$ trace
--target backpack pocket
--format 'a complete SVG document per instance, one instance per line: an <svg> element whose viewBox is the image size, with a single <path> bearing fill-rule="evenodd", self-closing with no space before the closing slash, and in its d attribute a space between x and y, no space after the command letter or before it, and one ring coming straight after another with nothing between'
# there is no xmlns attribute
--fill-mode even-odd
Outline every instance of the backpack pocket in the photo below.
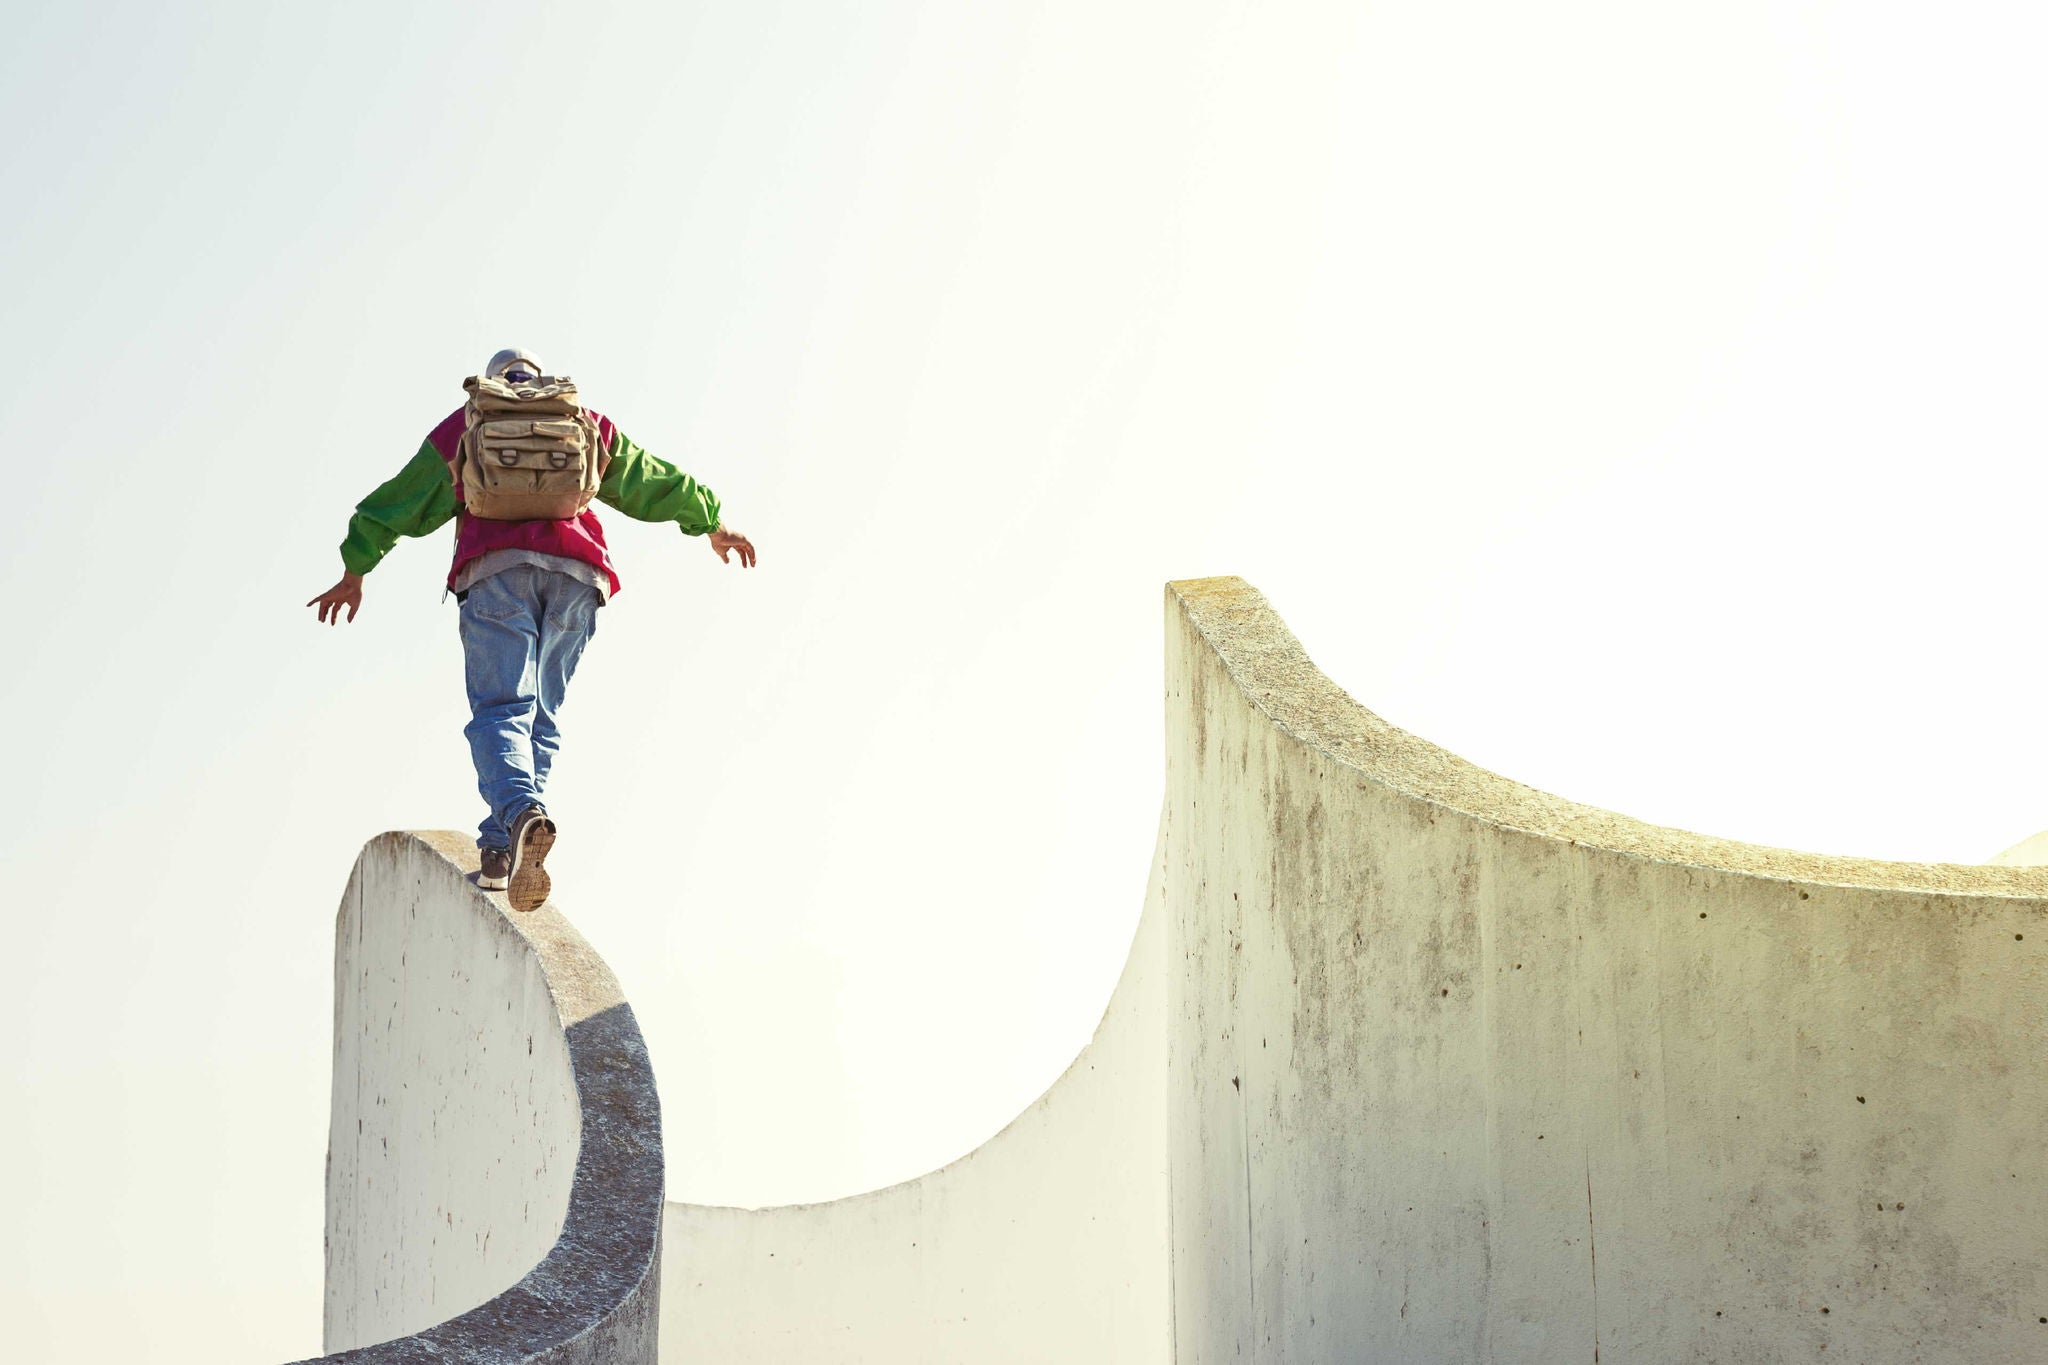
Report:
<svg viewBox="0 0 2048 1365"><path fill-rule="evenodd" d="M471 380L466 384L473 396L459 450L463 500L468 513L489 520L560 520L576 516L588 505L600 485L605 457L596 423L575 404L573 387L563 381L540 394L523 387L515 393L496 380ZM566 411L557 411L556 398L566 401Z"/></svg>

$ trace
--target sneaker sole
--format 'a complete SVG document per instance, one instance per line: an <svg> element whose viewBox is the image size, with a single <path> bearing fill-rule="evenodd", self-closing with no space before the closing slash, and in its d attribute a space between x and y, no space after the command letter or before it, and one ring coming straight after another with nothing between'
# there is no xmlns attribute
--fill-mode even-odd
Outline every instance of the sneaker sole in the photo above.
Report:
<svg viewBox="0 0 2048 1365"><path fill-rule="evenodd" d="M477 879L477 884L479 888L487 890L505 890L507 886L507 879L486 877L479 873Z"/></svg>
<svg viewBox="0 0 2048 1365"><path fill-rule="evenodd" d="M534 821L525 833L520 846L515 852L515 866L510 877L508 899L515 910L525 912L536 910L547 900L551 890L551 878L543 866L557 836L545 819Z"/></svg>

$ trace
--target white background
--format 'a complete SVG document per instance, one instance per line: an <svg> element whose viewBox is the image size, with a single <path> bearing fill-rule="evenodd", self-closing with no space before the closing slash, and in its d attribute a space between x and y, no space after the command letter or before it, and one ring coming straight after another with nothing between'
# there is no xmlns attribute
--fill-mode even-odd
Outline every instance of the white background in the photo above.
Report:
<svg viewBox="0 0 2048 1365"><path fill-rule="evenodd" d="M703 1202L813 1201L909 1177L971 1149L1050 1083L1092 1029L1134 929L1160 795L1160 587L1169 578L1238 573L1265 591L1329 673L1389 720L1521 781L1663 823L1830 852L1974 862L2048 824L2038 615L2048 219L2039 169L2044 19L2020 4L1724 3L811 3L267 6L215 4L29 6L0 45L4 650L0 866L8 988L0 997L0 1310L21 1360L273 1361L317 1350L333 912L357 847L381 828L474 822L446 534L393 553L353 626L322 630L301 603L330 584L351 504L400 467L499 345L530 346L646 447L701 476L762 553L748 573L667 529L608 519L625 580L572 691L556 784L558 900L621 975L650 1040L666 1107L671 1196Z"/></svg>

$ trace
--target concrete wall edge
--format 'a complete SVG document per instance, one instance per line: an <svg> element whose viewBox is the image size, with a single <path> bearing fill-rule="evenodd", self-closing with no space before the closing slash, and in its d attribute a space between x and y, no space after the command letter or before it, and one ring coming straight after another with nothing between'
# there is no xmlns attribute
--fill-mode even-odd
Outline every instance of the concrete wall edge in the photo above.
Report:
<svg viewBox="0 0 2048 1365"><path fill-rule="evenodd" d="M1314 664L1290 629L1257 589L1237 577L1174 580L1166 585L1167 603L1216 656L1250 703L1288 738L1373 782L1423 804L1532 838L1589 848L1624 858L1778 883L1920 893L1936 897L2040 900L2048 916L2048 867L1902 862L1781 849L1658 825L1556 796L1492 772L1393 725L1351 697Z"/></svg>
<svg viewBox="0 0 2048 1365"><path fill-rule="evenodd" d="M1041 1092L993 1133L952 1160L899 1181L828 1199L764 1205L730 1205L669 1201L673 1208L736 1213L794 1213L833 1206L846 1207L870 1200L882 1200L901 1193L918 1184L960 1169L996 1146L1055 1097L1067 1081L1089 1064L1090 1056L1129 980L1144 967L1139 958L1143 928L1142 914L1134 920L1124 962L1088 1040ZM1157 837L1149 868L1157 866L1165 835L1165 810L1163 801Z"/></svg>

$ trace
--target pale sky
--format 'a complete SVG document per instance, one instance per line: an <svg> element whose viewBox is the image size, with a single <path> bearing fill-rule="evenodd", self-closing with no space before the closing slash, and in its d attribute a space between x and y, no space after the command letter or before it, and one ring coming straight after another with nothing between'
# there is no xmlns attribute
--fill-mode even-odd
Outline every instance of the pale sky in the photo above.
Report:
<svg viewBox="0 0 2048 1365"><path fill-rule="evenodd" d="M272 1361L317 1351L334 913L356 850L380 829L474 825L447 536L403 544L371 578L355 625L323 630L301 604L331 583L352 503L400 467L498 346L531 347L643 445L703 478L762 554L746 574L670 530L607 519L624 580L571 691L555 784L557 900L618 973L646 1030L665 1105L670 1197L741 1205L828 1198L907 1178L970 1150L1050 1084L1094 1027L1135 927L1161 792L1161 587L1169 578L1238 573L1264 590L1329 674L1382 716L1491 769L1575 799L1714 834L1839 853L1976 862L2048 824L2040 603L2048 186L2039 173L2048 18L2021 4L1631 3L732 0L709 5L31 5L0 47L7 208L0 212L0 413L13 531L0 545L10 662L0 681L17 769L0 800L11 987L0 1000L0 1169L9 1173L0 1309L22 1360Z"/></svg>

